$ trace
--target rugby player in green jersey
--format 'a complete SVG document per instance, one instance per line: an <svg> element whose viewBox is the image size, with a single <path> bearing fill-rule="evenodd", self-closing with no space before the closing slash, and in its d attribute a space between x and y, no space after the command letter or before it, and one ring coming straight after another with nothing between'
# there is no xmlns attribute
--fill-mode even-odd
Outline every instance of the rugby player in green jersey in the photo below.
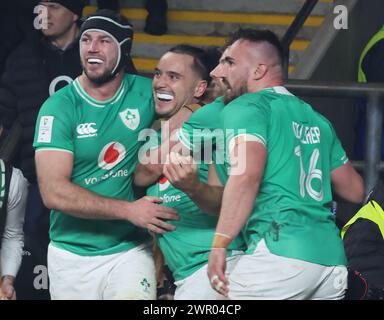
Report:
<svg viewBox="0 0 384 320"><path fill-rule="evenodd" d="M153 197L147 197L136 200L132 190L133 175L139 149L142 144L139 140L140 131L151 126L155 115L150 79L125 74L123 69L128 60L133 36L132 26L122 17L108 10L101 10L89 17L83 24L80 33L80 55L84 73L70 84L50 97L42 106L36 126L34 145L36 149L36 164L39 185L45 205L51 209L50 243L48 253L48 270L50 281L50 291L52 299L156 299L155 271L148 230L161 233L176 228L164 220L178 219L175 210L159 205L160 199Z"/></svg>
<svg viewBox="0 0 384 320"><path fill-rule="evenodd" d="M225 186L218 223L209 260L208 273L211 284L214 289L232 299L343 299L347 283L346 258L341 240L331 212L332 193L331 188L344 199L357 203L362 202L364 193L362 179L352 167L330 122L282 86L282 50L278 39L272 32L245 29L237 31L226 54L212 74L224 80L228 86L224 98L225 106L220 116L221 127L225 135L225 163L227 179ZM244 233L248 248L246 254L241 257L228 278L224 274L226 267L227 247L240 232Z"/></svg>
<svg viewBox="0 0 384 320"><path fill-rule="evenodd" d="M176 188L163 175L158 182L148 188L147 195L163 198L163 205L175 208L181 218L176 222L170 222L176 226L176 230L157 236L158 243L163 254L165 261L172 273L176 286L175 299L223 299L224 297L212 289L206 275L208 258L214 235L214 230L217 223L217 216L203 211L183 192ZM214 63L209 63L208 55L203 49L182 45L171 49L161 57L155 71L153 83L156 113L167 119L185 105L200 103L207 98L205 94L207 86L211 89L209 73L217 64L219 56ZM240 236L228 247L227 270L229 271L234 265L238 256L244 248L244 244ZM170 166L163 172L168 178L178 174L188 174L192 165L186 165L184 169L179 165L174 169ZM161 134L158 130L142 149L146 153L148 149L157 149L161 140ZM206 182L208 177L208 164L198 164L196 169L199 181ZM144 173L140 171L142 167L138 165L135 176L135 182L141 185L145 184L146 178ZM180 159L177 154L171 153L171 162L176 162Z"/></svg>

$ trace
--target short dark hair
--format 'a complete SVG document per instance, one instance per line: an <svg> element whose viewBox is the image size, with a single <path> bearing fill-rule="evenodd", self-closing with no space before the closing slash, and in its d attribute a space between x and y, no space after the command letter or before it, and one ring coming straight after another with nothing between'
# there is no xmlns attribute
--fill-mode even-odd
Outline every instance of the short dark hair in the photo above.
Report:
<svg viewBox="0 0 384 320"><path fill-rule="evenodd" d="M172 52L173 53L190 55L193 59L192 69L204 80L206 80L209 84L211 80L210 73L216 66L218 64L220 57L220 51L214 47L210 47L206 49L194 46L183 44L171 48L168 52Z"/></svg>
<svg viewBox="0 0 384 320"><path fill-rule="evenodd" d="M281 64L283 60L283 48L279 39L275 33L269 30L262 30L247 28L240 28L230 36L227 42L227 46L229 46L238 40L247 40L251 42L259 43L262 42L266 42L270 44L275 48L279 58Z"/></svg>
<svg viewBox="0 0 384 320"><path fill-rule="evenodd" d="M208 83L208 85L211 83L212 79L210 76L210 72L218 65L222 54L222 50L218 47L214 46L210 46L210 47L205 48L205 52L203 64L204 64L208 72L208 78L206 79Z"/></svg>

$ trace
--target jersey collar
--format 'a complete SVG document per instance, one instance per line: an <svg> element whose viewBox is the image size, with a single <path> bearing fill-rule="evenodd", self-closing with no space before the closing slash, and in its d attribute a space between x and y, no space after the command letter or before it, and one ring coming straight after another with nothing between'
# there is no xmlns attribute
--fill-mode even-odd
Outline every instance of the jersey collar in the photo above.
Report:
<svg viewBox="0 0 384 320"><path fill-rule="evenodd" d="M260 91L266 91L273 92L277 94L288 95L292 96L294 95L285 88L286 87L280 86L273 86L275 87L266 88Z"/></svg>
<svg viewBox="0 0 384 320"><path fill-rule="evenodd" d="M76 90L79 95L91 105L95 107L104 107L109 104L113 104L119 101L123 94L125 90L125 85L124 78L122 81L119 87L113 97L107 100L99 100L95 99L88 95L88 93L84 90L79 81L79 77L77 77L73 82L75 90Z"/></svg>

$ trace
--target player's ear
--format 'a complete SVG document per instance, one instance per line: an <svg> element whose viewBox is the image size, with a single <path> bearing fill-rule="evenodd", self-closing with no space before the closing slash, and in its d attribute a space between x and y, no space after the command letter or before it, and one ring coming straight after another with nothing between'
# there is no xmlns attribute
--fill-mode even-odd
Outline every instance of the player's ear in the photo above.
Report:
<svg viewBox="0 0 384 320"><path fill-rule="evenodd" d="M195 89L194 96L195 98L199 98L205 93L208 84L206 80L200 80L196 86Z"/></svg>
<svg viewBox="0 0 384 320"><path fill-rule="evenodd" d="M253 78L256 80L262 79L264 77L268 70L268 66L265 64L261 64L261 63L254 67L253 72Z"/></svg>

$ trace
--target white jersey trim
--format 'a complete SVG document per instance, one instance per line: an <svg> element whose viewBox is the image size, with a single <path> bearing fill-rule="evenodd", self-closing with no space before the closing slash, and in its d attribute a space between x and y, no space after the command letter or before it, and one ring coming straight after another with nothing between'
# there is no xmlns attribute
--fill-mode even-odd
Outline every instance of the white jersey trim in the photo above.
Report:
<svg viewBox="0 0 384 320"><path fill-rule="evenodd" d="M276 86L271 88L275 91L274 92L279 94L286 95L295 96L284 87L282 86Z"/></svg>
<svg viewBox="0 0 384 320"><path fill-rule="evenodd" d="M124 85L124 80L122 80L122 82L120 86L117 90L114 96L110 99L103 101L101 101L94 99L96 101L92 101L91 98L86 93L82 87L77 77L73 82L75 90L79 95L82 98L88 103L93 106L99 108L103 108L107 104L115 103L119 101L125 90Z"/></svg>
<svg viewBox="0 0 384 320"><path fill-rule="evenodd" d="M239 134L230 139L228 143L228 154L231 154L236 144L240 143L249 142L258 142L262 144L266 147L266 142L264 138L262 136L254 134L244 133L246 134ZM240 141L236 142L235 138L236 139L241 139Z"/></svg>
<svg viewBox="0 0 384 320"><path fill-rule="evenodd" d="M232 163L231 159L231 155L235 146L241 143L248 142L257 142L261 143L265 148L267 144L263 137L259 135L246 133L242 133L235 136L229 140L228 145L228 157L229 163Z"/></svg>
<svg viewBox="0 0 384 320"><path fill-rule="evenodd" d="M49 151L59 151L68 153L73 154L73 151L68 150L64 149L56 148L44 147L40 147L34 152Z"/></svg>

